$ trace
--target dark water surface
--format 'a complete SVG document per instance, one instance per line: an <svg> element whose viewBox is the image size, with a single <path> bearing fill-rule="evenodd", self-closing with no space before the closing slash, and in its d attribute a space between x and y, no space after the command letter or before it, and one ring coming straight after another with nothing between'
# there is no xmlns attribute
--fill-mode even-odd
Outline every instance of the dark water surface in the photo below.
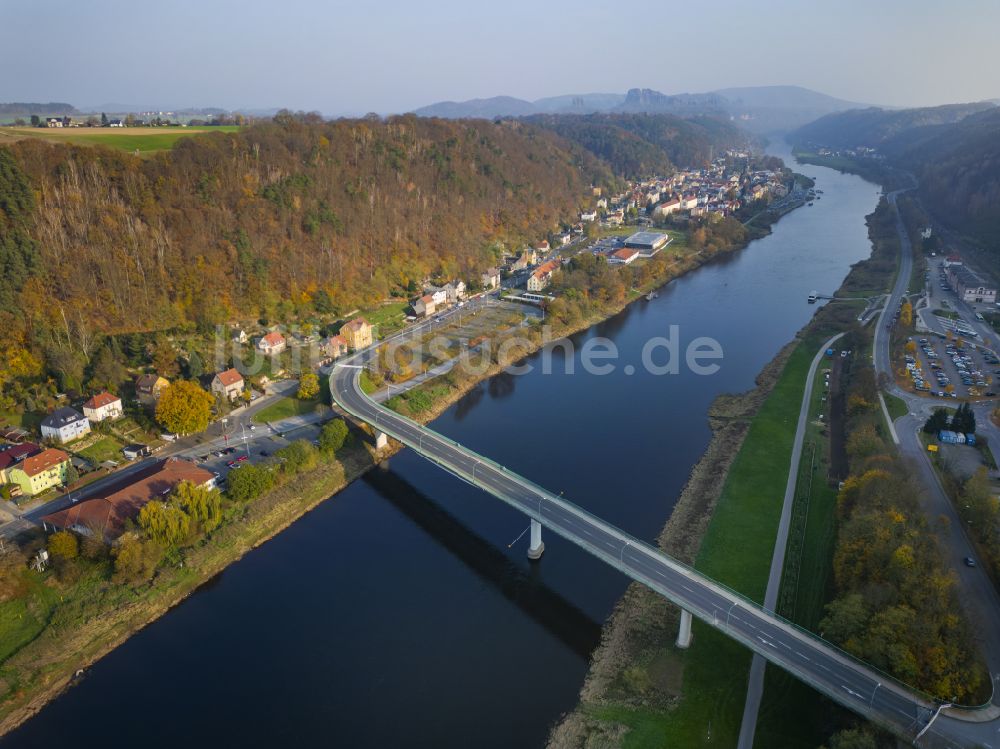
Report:
<svg viewBox="0 0 1000 749"><path fill-rule="evenodd" d="M526 562L526 537L507 547L527 526L526 518L405 450L382 469L374 471L226 570L210 584L95 665L85 679L0 743L1 747L227 747L231 746L444 747L539 747L559 715L573 708L603 622L628 583L624 577L552 534L545 534L546 552L539 565ZM576 374L565 374L567 356L556 350L553 374L502 375L482 384L436 420L433 427L642 538L655 539L710 436L705 413L715 395L749 389L757 373L812 315L807 293L835 291L852 264L870 254L864 218L877 204L876 186L822 167L800 166L824 192L822 199L781 219L771 235L664 288L653 302L639 301L620 315L573 338L576 349L595 335L611 338L622 355L613 375L584 374L575 355ZM667 335L670 324L679 326L682 347L699 335L717 338L725 352L718 374L651 376L640 365L641 348L651 337ZM782 143L771 150L789 159Z"/></svg>

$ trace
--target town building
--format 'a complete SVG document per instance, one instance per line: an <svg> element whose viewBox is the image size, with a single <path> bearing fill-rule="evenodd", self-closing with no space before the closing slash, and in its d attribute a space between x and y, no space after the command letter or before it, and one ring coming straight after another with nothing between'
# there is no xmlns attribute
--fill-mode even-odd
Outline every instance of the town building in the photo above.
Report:
<svg viewBox="0 0 1000 749"><path fill-rule="evenodd" d="M7 478L10 483L18 485L23 493L34 496L43 492L50 488L64 484L70 462L69 456L60 449L50 448L27 457L6 470Z"/></svg>
<svg viewBox="0 0 1000 749"><path fill-rule="evenodd" d="M608 257L608 261L610 264L621 265L627 265L635 261L639 256L639 250L633 249L621 248L611 253Z"/></svg>
<svg viewBox="0 0 1000 749"><path fill-rule="evenodd" d="M995 304L997 300L997 291L996 287L989 286L983 279L962 264L954 262L946 266L946 273L950 286L963 301L970 303Z"/></svg>
<svg viewBox="0 0 1000 749"><path fill-rule="evenodd" d="M348 343L345 337L338 334L329 337L322 342L320 348L322 354L329 358L334 359L338 358L346 354L349 349Z"/></svg>
<svg viewBox="0 0 1000 749"><path fill-rule="evenodd" d="M215 484L215 475L191 462L178 458L170 458L156 462L142 470L101 489L97 495L41 518L45 529L67 529L86 535L95 535L110 541L123 533L128 521L135 519L142 508L152 500L164 498L182 482L187 481L197 486L212 488Z"/></svg>
<svg viewBox="0 0 1000 749"><path fill-rule="evenodd" d="M82 437L91 431L90 423L86 417L71 407L62 407L57 409L43 419L40 426L42 439L49 439L63 444Z"/></svg>
<svg viewBox="0 0 1000 749"><path fill-rule="evenodd" d="M148 374L138 377L135 383L135 388L137 399L144 403L149 404L158 401L163 392L169 385L169 381L162 377L156 374Z"/></svg>
<svg viewBox="0 0 1000 749"><path fill-rule="evenodd" d="M41 452L42 448L38 444L28 442L12 445L4 445L0 451L0 484L6 484L11 483L7 473L8 470L29 456Z"/></svg>
<svg viewBox="0 0 1000 749"><path fill-rule="evenodd" d="M500 271L495 267L491 267L481 274L480 281L482 287L486 290L490 290L499 288L501 281Z"/></svg>
<svg viewBox="0 0 1000 749"><path fill-rule="evenodd" d="M241 328L234 331L232 335L232 342L239 344L246 344L248 340L248 336L245 330Z"/></svg>
<svg viewBox="0 0 1000 749"><path fill-rule="evenodd" d="M223 395L227 400L232 401L240 397L245 389L245 385L244 378L236 368L231 368L224 371L218 372L213 378L211 385L211 392Z"/></svg>
<svg viewBox="0 0 1000 749"><path fill-rule="evenodd" d="M556 259L545 263L538 267L529 277L527 284L528 291L537 292L544 290L551 282L551 278L555 271L559 269L560 263Z"/></svg>
<svg viewBox="0 0 1000 749"><path fill-rule="evenodd" d="M436 306L433 295L428 294L418 298L411 304L414 314L418 317L426 317L432 315L436 310Z"/></svg>
<svg viewBox="0 0 1000 749"><path fill-rule="evenodd" d="M102 392L93 396L83 404L83 414L90 422L95 423L107 420L114 420L122 417L124 413L121 399L107 392Z"/></svg>
<svg viewBox="0 0 1000 749"><path fill-rule="evenodd" d="M357 350L364 349L373 344L373 326L363 317L359 317L350 321L340 328L339 334L344 337L350 349Z"/></svg>
<svg viewBox="0 0 1000 749"><path fill-rule="evenodd" d="M257 347L260 352L266 355L273 356L279 354L285 350L287 346L286 339L278 331L273 331L261 337L257 343Z"/></svg>
<svg viewBox="0 0 1000 749"><path fill-rule="evenodd" d="M650 257L655 254L668 245L671 240L668 234L658 232L646 231L641 231L633 234L626 239L624 245L625 248L638 250L641 257Z"/></svg>

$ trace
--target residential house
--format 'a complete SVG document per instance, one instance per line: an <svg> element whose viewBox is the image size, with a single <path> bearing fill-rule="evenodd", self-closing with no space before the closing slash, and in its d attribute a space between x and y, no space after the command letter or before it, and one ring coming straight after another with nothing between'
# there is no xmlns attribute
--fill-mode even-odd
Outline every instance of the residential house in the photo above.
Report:
<svg viewBox="0 0 1000 749"><path fill-rule="evenodd" d="M539 292L545 289L551 282L551 278L555 271L559 269L560 263L556 259L545 263L538 267L530 276L527 283L527 290L533 292Z"/></svg>
<svg viewBox="0 0 1000 749"><path fill-rule="evenodd" d="M606 198L600 198L596 203L596 208L599 210L607 210L608 204Z"/></svg>
<svg viewBox="0 0 1000 749"><path fill-rule="evenodd" d="M102 392L93 396L83 404L83 413L89 421L95 423L107 420L114 420L123 417L123 406L120 398L107 392Z"/></svg>
<svg viewBox="0 0 1000 749"><path fill-rule="evenodd" d="M550 243L546 240L542 240L536 248L538 252L542 253L546 253L550 251Z"/></svg>
<svg viewBox="0 0 1000 749"><path fill-rule="evenodd" d="M7 469L8 481L19 486L24 493L34 496L50 488L64 484L70 462L69 456L60 449L50 448L27 457Z"/></svg>
<svg viewBox="0 0 1000 749"><path fill-rule="evenodd" d="M245 389L245 383L243 378L239 371L234 368L229 369L216 373L211 384L211 392L224 395L227 400L232 401L240 397Z"/></svg>
<svg viewBox="0 0 1000 749"><path fill-rule="evenodd" d="M87 535L96 534L108 540L118 537L124 530L127 522L136 518L139 512L148 502L165 497L185 480L197 486L214 488L216 475L188 461L178 458L169 458L155 463L148 467L100 489L98 495L41 518L45 529L66 529Z"/></svg>
<svg viewBox="0 0 1000 749"><path fill-rule="evenodd" d="M170 384L168 380L156 374L141 375L136 381L135 386L136 396L141 402L149 404L157 401L163 392Z"/></svg>
<svg viewBox="0 0 1000 749"><path fill-rule="evenodd" d="M666 217L680 210L681 208L681 202L678 198L673 198L657 205L653 212L655 218Z"/></svg>
<svg viewBox="0 0 1000 749"><path fill-rule="evenodd" d="M338 335L331 336L321 343L321 351L326 357L334 359L338 358L344 355L348 352L349 348L348 342L344 336Z"/></svg>
<svg viewBox="0 0 1000 749"><path fill-rule="evenodd" d="M41 432L43 439L50 439L60 443L66 443L83 436L91 431L90 423L87 418L73 408L67 407L62 407L57 409L43 419L41 423Z"/></svg>
<svg viewBox="0 0 1000 749"><path fill-rule="evenodd" d="M565 231L556 236L561 246L565 246L569 244L572 240L572 235L570 231Z"/></svg>
<svg viewBox="0 0 1000 749"><path fill-rule="evenodd" d="M49 128L64 128L64 119L60 117L50 117L46 119L46 126Z"/></svg>
<svg viewBox="0 0 1000 749"><path fill-rule="evenodd" d="M248 336L245 330L241 328L234 331L232 337L232 342L239 344L246 344L248 340Z"/></svg>
<svg viewBox="0 0 1000 749"><path fill-rule="evenodd" d="M279 354L286 349L287 343L285 338L278 331L273 331L261 337L257 343L257 347L260 352L266 355L275 355Z"/></svg>
<svg viewBox="0 0 1000 749"><path fill-rule="evenodd" d="M373 343L373 327L364 317L359 317L350 321L340 328L340 334L346 340L349 347L355 350L365 349Z"/></svg>
<svg viewBox="0 0 1000 749"><path fill-rule="evenodd" d="M597 211L588 211L586 212L581 212L580 217L582 222L594 222L597 218Z"/></svg>
<svg viewBox="0 0 1000 749"><path fill-rule="evenodd" d="M418 317L426 317L432 315L436 310L436 306L433 295L428 294L419 298L412 303L414 314Z"/></svg>
<svg viewBox="0 0 1000 749"><path fill-rule="evenodd" d="M466 295L466 284L461 280L454 282L450 282L440 289L445 293L445 302L450 305L456 304L460 301L465 299Z"/></svg>
<svg viewBox="0 0 1000 749"><path fill-rule="evenodd" d="M42 447L34 443L26 442L21 444L5 446L0 450L0 484L11 483L6 472L11 468L27 457L42 451Z"/></svg>
<svg viewBox="0 0 1000 749"><path fill-rule="evenodd" d="M500 271L495 267L491 267L481 274L480 281L481 284L484 289L489 290L499 288L501 281Z"/></svg>

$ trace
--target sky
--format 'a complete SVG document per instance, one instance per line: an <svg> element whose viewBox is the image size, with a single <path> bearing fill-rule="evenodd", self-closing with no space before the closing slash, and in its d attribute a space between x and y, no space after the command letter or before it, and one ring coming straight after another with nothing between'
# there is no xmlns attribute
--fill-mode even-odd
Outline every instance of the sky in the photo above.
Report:
<svg viewBox="0 0 1000 749"><path fill-rule="evenodd" d="M530 99L569 93L622 92L637 86L669 93L698 92L734 86L795 84L856 102L894 106L920 106L1000 97L1000 47L994 39L1000 24L998 0L955 0L947 4L929 0L699 0L626 3L586 0L463 0L357 0L348 4L338 0L176 0L153 2L110 0L23 2L0 0L0 101L65 101L82 108L115 102L137 107L289 108L338 115L403 112L438 101L507 95Z"/></svg>

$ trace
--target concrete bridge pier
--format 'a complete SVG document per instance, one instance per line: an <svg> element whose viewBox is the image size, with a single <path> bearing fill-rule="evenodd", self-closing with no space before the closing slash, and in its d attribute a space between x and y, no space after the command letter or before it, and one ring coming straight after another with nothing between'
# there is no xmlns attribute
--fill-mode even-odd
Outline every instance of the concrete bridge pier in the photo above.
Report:
<svg viewBox="0 0 1000 749"><path fill-rule="evenodd" d="M677 648L685 649L689 647L692 637L691 631L692 621L692 614L688 611L681 608L681 615L679 629L676 644Z"/></svg>
<svg viewBox="0 0 1000 749"><path fill-rule="evenodd" d="M374 443L376 450L380 450L386 447L388 443L388 438L386 434L382 431L376 430L374 437Z"/></svg>
<svg viewBox="0 0 1000 749"><path fill-rule="evenodd" d="M534 560L540 559L544 551L545 546L541 539L542 524L533 519L530 522L530 542L527 554L529 559Z"/></svg>

